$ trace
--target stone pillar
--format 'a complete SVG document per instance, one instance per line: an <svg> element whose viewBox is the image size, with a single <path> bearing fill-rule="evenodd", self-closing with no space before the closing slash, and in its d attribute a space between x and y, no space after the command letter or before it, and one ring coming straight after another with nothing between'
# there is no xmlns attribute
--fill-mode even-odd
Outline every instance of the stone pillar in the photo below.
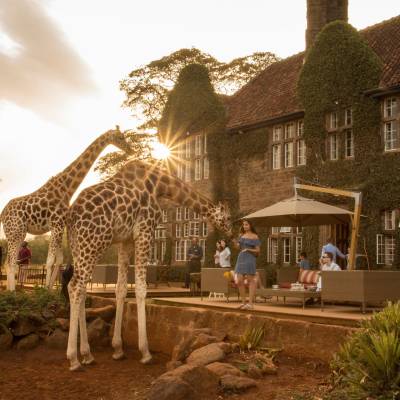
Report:
<svg viewBox="0 0 400 400"><path fill-rule="evenodd" d="M307 0L307 19L306 42L306 51L310 48L314 42L317 35L323 28L327 24L336 20L348 21L348 0Z"/></svg>

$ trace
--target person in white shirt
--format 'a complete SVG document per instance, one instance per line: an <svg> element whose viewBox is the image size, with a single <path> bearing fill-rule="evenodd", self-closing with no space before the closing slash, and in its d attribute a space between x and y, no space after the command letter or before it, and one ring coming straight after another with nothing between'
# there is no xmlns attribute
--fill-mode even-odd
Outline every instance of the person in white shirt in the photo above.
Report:
<svg viewBox="0 0 400 400"><path fill-rule="evenodd" d="M333 261L333 254L330 252L324 252L322 256L322 263L321 270L324 271L341 271L341 270L340 266ZM321 291L322 287L322 283L321 276L320 276L317 283L317 290Z"/></svg>
<svg viewBox="0 0 400 400"><path fill-rule="evenodd" d="M219 239L216 244L216 251L214 255L215 266L217 267L220 266L220 254L222 250L221 246L221 242Z"/></svg>
<svg viewBox="0 0 400 400"><path fill-rule="evenodd" d="M219 263L221 268L229 268L231 267L230 260L231 252L228 246L227 245L225 240L220 240L221 252L220 250L219 257Z"/></svg>

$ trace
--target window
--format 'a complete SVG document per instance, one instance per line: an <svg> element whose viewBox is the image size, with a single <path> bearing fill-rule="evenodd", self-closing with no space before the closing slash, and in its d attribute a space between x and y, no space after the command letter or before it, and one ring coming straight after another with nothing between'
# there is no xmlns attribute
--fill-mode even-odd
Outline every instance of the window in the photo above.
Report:
<svg viewBox="0 0 400 400"><path fill-rule="evenodd" d="M391 118L395 116L397 111L397 99L395 98L388 98L384 100L384 118Z"/></svg>
<svg viewBox="0 0 400 400"><path fill-rule="evenodd" d="M296 242L295 244L296 246L295 250L296 254L296 261L300 259L300 254L302 251L302 238L301 236L298 236L295 238Z"/></svg>
<svg viewBox="0 0 400 400"><path fill-rule="evenodd" d="M185 220L189 220L190 218L190 209L187 207L185 207L184 210L184 218Z"/></svg>
<svg viewBox="0 0 400 400"><path fill-rule="evenodd" d="M281 227L272 227L271 229L271 233L274 234L279 234L280 228Z"/></svg>
<svg viewBox="0 0 400 400"><path fill-rule="evenodd" d="M177 221L181 221L182 219L182 209L181 207L177 207L176 210L176 219Z"/></svg>
<svg viewBox="0 0 400 400"><path fill-rule="evenodd" d="M199 236L199 222L195 222L191 221L190 224L190 236Z"/></svg>
<svg viewBox="0 0 400 400"><path fill-rule="evenodd" d="M294 127L294 123L289 123L285 125L284 136L285 139L290 139L294 137L294 131L295 131Z"/></svg>
<svg viewBox="0 0 400 400"><path fill-rule="evenodd" d="M185 180L186 182L190 182L191 178L191 171L190 162L188 162L185 167Z"/></svg>
<svg viewBox="0 0 400 400"><path fill-rule="evenodd" d="M290 233L292 229L291 227L280 227L279 231L282 233Z"/></svg>
<svg viewBox="0 0 400 400"><path fill-rule="evenodd" d="M306 149L305 140L303 139L297 141L297 165L299 166L306 165Z"/></svg>
<svg viewBox="0 0 400 400"><path fill-rule="evenodd" d="M281 145L273 145L272 150L272 168L275 170L280 169L281 165L280 166L281 152Z"/></svg>
<svg viewBox="0 0 400 400"><path fill-rule="evenodd" d="M377 261L376 259L377 264L392 265L394 260L395 244L395 240L394 236L390 235L377 234L376 238L376 242L377 250L376 248Z"/></svg>
<svg viewBox="0 0 400 400"><path fill-rule="evenodd" d="M290 263L290 257L291 239L289 238L284 238L283 241L283 263L288 264Z"/></svg>
<svg viewBox="0 0 400 400"><path fill-rule="evenodd" d="M199 213L194 211L193 214L193 219L198 220L200 217Z"/></svg>
<svg viewBox="0 0 400 400"><path fill-rule="evenodd" d="M395 230L396 213L395 210L385 210L383 213L383 222L384 230Z"/></svg>
<svg viewBox="0 0 400 400"><path fill-rule="evenodd" d="M284 162L285 168L288 168L293 167L293 142L289 142L284 144L285 153L284 154Z"/></svg>
<svg viewBox="0 0 400 400"><path fill-rule="evenodd" d="M162 222L164 223L168 222L168 211L166 210L162 210Z"/></svg>
<svg viewBox="0 0 400 400"><path fill-rule="evenodd" d="M160 261L162 264L165 260L166 248L166 241L161 241L161 254Z"/></svg>
<svg viewBox="0 0 400 400"><path fill-rule="evenodd" d="M196 159L195 162L195 179L196 181L201 180L201 159Z"/></svg>
<svg viewBox="0 0 400 400"><path fill-rule="evenodd" d="M204 138L204 154L207 154L207 136L205 133Z"/></svg>
<svg viewBox="0 0 400 400"><path fill-rule="evenodd" d="M195 140L195 156L199 156L201 155L202 145L202 136L200 135L196 135Z"/></svg>
<svg viewBox="0 0 400 400"><path fill-rule="evenodd" d="M273 129L273 141L280 141L282 138L282 126L274 126Z"/></svg>
<svg viewBox="0 0 400 400"><path fill-rule="evenodd" d="M165 238L166 236L166 229L156 229L155 232L155 239Z"/></svg>
<svg viewBox="0 0 400 400"><path fill-rule="evenodd" d="M191 142L190 140L186 140L185 147L185 157L186 159L190 159L191 155Z"/></svg>
<svg viewBox="0 0 400 400"><path fill-rule="evenodd" d="M151 248L150 260L154 262L156 262L158 258L157 257L157 243L154 243L152 247Z"/></svg>
<svg viewBox="0 0 400 400"><path fill-rule="evenodd" d="M209 162L208 158L204 158L203 161L203 179L209 179Z"/></svg>
<svg viewBox="0 0 400 400"><path fill-rule="evenodd" d="M337 112L333 112L329 114L329 129L332 130L336 130L338 127L338 114Z"/></svg>
<svg viewBox="0 0 400 400"><path fill-rule="evenodd" d="M271 263L275 263L276 264L278 260L278 239L276 238L268 238L268 250L267 261Z"/></svg>
<svg viewBox="0 0 400 400"><path fill-rule="evenodd" d="M185 261L186 259L186 242L185 240L182 240L175 242L175 260L178 261Z"/></svg>
<svg viewBox="0 0 400 400"><path fill-rule="evenodd" d="M185 237L189 237L189 223L185 223L183 226L183 236Z"/></svg>
<svg viewBox="0 0 400 400"><path fill-rule="evenodd" d="M350 108L346 108L345 111L345 125L347 126L351 126L353 121L352 120L352 109Z"/></svg>
<svg viewBox="0 0 400 400"><path fill-rule="evenodd" d="M346 158L350 158L354 157L354 138L353 131L351 130L349 130L345 132L345 156Z"/></svg>
<svg viewBox="0 0 400 400"><path fill-rule="evenodd" d="M176 224L175 227L175 235L178 239L179 238L182 236L182 229L180 224Z"/></svg>
<svg viewBox="0 0 400 400"><path fill-rule="evenodd" d="M329 138L330 156L330 160L338 160L338 135L336 134L330 134Z"/></svg>
<svg viewBox="0 0 400 400"><path fill-rule="evenodd" d="M180 162L178 162L177 165L177 176L178 178L183 180L185 175L184 172L184 168L185 170L184 165Z"/></svg>
<svg viewBox="0 0 400 400"><path fill-rule="evenodd" d="M395 124L395 121L389 121L391 122L386 122L384 125L384 147L385 151L387 151L394 150L399 148L399 144L398 137Z"/></svg>
<svg viewBox="0 0 400 400"><path fill-rule="evenodd" d="M204 261L205 256L206 252L206 240L204 239L200 239L199 241L199 245L200 245L203 251L203 256L201 261Z"/></svg>
<svg viewBox="0 0 400 400"><path fill-rule="evenodd" d="M202 235L203 237L207 237L208 233L208 227L207 222L203 222L202 225Z"/></svg>
<svg viewBox="0 0 400 400"><path fill-rule="evenodd" d="M297 136L302 137L304 133L304 122L305 121L301 120L297 122Z"/></svg>

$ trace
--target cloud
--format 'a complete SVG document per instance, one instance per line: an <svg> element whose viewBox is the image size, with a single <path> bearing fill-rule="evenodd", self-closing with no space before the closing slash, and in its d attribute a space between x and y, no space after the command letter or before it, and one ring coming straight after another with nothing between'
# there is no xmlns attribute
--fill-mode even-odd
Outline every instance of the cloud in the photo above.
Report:
<svg viewBox="0 0 400 400"><path fill-rule="evenodd" d="M96 87L91 77L91 73L88 67L78 54L67 41L63 33L46 13L42 1L34 0L0 0L0 31L3 35L3 45L0 49L0 100L12 102L21 107L28 108L50 120L57 120L62 119L63 109L67 104L79 96L96 92Z"/></svg>

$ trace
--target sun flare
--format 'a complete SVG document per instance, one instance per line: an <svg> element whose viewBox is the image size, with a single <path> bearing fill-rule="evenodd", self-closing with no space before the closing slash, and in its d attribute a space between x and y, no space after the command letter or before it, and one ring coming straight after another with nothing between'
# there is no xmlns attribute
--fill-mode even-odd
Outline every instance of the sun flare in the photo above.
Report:
<svg viewBox="0 0 400 400"><path fill-rule="evenodd" d="M152 145L152 156L156 159L160 160L164 160L168 158L170 156L171 152L169 148L164 144L159 142L154 142Z"/></svg>

